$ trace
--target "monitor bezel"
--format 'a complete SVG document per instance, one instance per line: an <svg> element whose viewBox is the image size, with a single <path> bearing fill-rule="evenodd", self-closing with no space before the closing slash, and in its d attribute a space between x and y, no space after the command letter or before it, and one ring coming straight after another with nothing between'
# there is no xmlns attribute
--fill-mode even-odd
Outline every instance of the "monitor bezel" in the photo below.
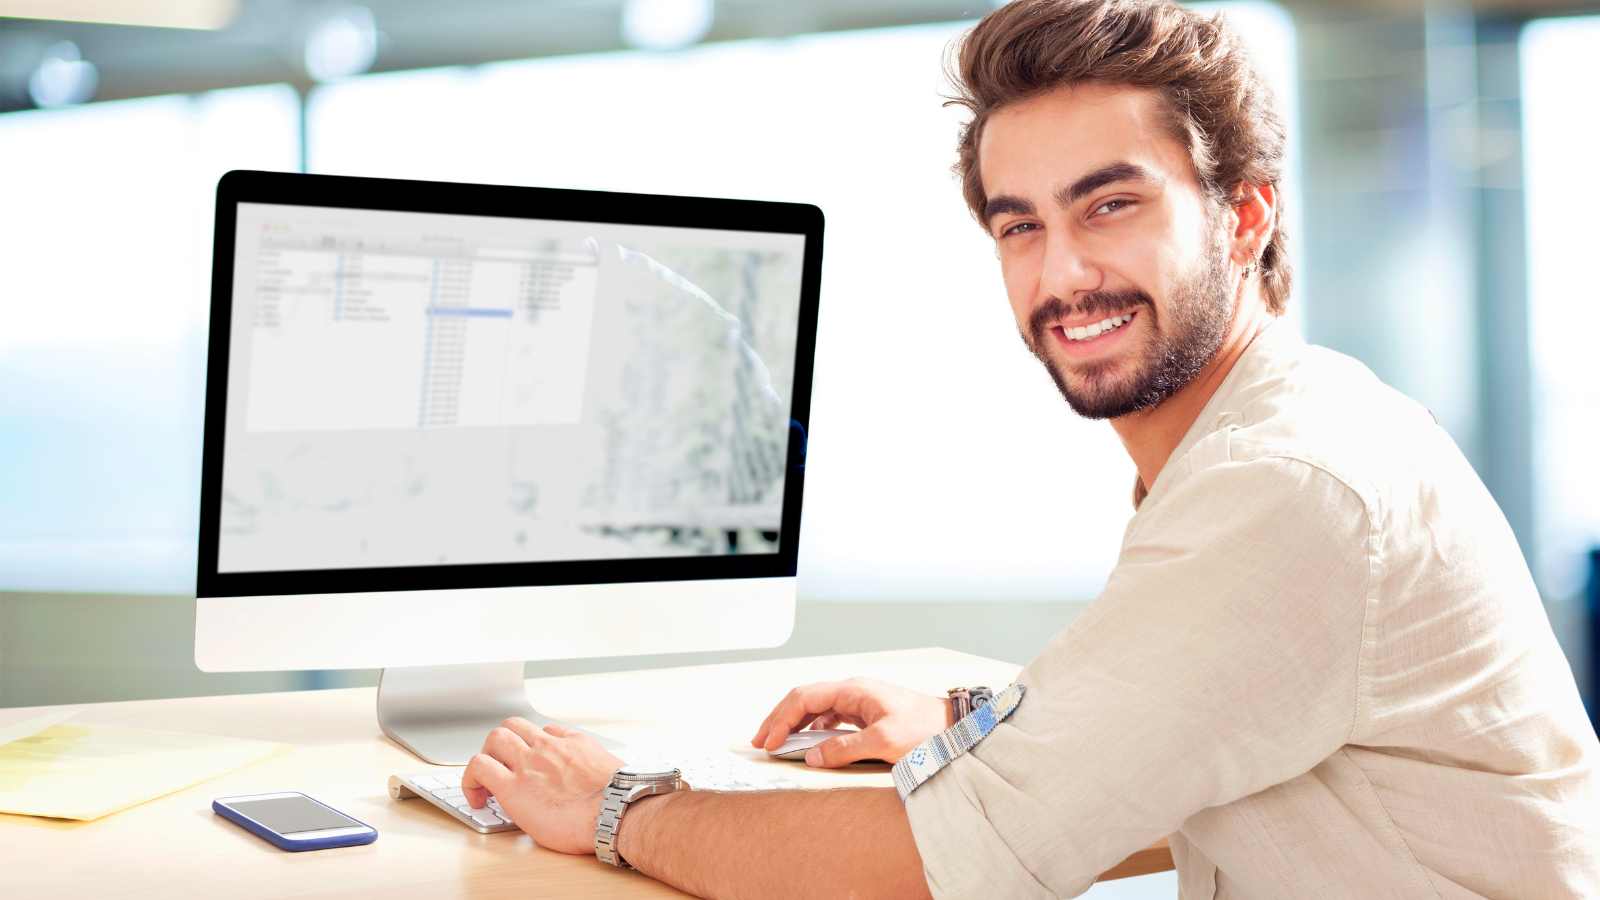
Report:
<svg viewBox="0 0 1600 900"><path fill-rule="evenodd" d="M197 597L225 597L760 578L796 576L821 269L823 214L817 206L795 203L567 189L235 170L222 175L217 187L200 498ZM796 234L804 236L798 331L778 553L763 554L454 564L417 566L232 572L218 572L236 240L237 207L243 203L378 210Z"/></svg>

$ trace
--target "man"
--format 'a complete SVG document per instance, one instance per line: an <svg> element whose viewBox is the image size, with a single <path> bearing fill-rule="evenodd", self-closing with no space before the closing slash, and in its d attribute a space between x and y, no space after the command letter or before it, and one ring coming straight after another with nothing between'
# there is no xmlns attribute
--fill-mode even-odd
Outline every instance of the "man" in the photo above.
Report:
<svg viewBox="0 0 1600 900"><path fill-rule="evenodd" d="M987 16L961 46L961 102L975 114L961 137L959 166L968 203L995 243L1020 333L1080 415L1109 419L1138 469L1134 515L1104 593L985 711L952 728L944 701L869 682L796 688L762 723L752 743L774 749L793 728L849 721L862 730L819 746L807 761L828 767L871 756L896 760L896 789L724 794L680 790L631 802L617 832L616 851L640 871L702 896L1073 896L1128 854L1169 834L1183 897L1600 897L1600 752L1512 534L1479 480L1432 417L1344 356L1305 345L1275 320L1289 298L1281 219L1282 124L1227 27L1159 0L1020 0ZM602 794L620 762L584 736L513 720L491 734L462 781L474 803L492 794L543 847L592 853ZM1075 469L1069 448L1024 448L1042 477L1096 477Z"/></svg>

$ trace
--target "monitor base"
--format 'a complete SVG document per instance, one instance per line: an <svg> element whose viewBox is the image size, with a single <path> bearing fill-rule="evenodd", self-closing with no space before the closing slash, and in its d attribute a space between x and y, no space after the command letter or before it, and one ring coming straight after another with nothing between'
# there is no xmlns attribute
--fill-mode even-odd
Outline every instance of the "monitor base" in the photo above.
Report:
<svg viewBox="0 0 1600 900"><path fill-rule="evenodd" d="M508 717L523 717L540 727L556 722L535 710L528 701L522 661L495 663L386 668L381 671L377 695L377 716L383 734L424 761L436 765L463 766L480 751L489 732ZM587 731L615 753L621 744Z"/></svg>

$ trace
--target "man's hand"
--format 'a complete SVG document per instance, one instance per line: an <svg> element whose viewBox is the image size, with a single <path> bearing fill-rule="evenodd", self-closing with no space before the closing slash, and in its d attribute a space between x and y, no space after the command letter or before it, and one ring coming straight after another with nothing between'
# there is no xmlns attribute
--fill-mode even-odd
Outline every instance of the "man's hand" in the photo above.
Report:
<svg viewBox="0 0 1600 900"><path fill-rule="evenodd" d="M791 732L807 726L826 730L847 722L862 730L826 740L806 753L806 764L816 767L839 767L859 760L876 759L894 762L917 745L951 725L948 699L921 694L871 679L854 678L847 681L811 684L791 690L767 717L750 743L769 751L779 748Z"/></svg>
<svg viewBox="0 0 1600 900"><path fill-rule="evenodd" d="M592 854L595 830L604 789L624 761L610 753L591 736L552 723L541 730L525 718L512 717L489 733L481 752L471 759L462 776L462 789L471 807L481 808L493 794L506 814L541 847L566 853Z"/></svg>

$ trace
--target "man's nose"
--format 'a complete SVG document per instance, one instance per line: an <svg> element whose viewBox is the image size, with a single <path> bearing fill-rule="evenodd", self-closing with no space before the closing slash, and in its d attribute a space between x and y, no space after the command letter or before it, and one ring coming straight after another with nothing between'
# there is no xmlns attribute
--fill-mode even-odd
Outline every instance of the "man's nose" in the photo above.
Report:
<svg viewBox="0 0 1600 900"><path fill-rule="evenodd" d="M1068 236L1058 230L1047 238L1039 286L1041 294L1058 297L1069 303L1081 293L1100 289L1103 278L1101 271Z"/></svg>

